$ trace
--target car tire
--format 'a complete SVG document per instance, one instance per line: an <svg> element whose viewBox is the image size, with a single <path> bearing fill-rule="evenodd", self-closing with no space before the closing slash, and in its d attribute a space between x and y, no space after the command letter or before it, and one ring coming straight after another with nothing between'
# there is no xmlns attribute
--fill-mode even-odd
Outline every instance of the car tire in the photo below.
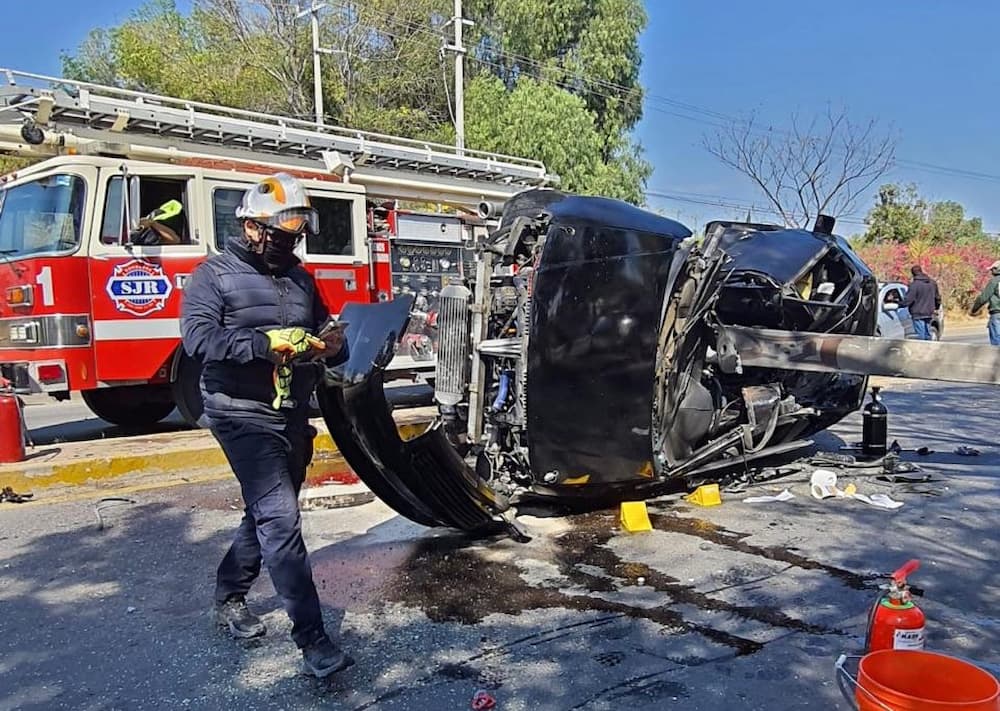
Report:
<svg viewBox="0 0 1000 711"><path fill-rule="evenodd" d="M94 389L81 392L82 399L91 411L100 418L116 425L128 428L143 428L157 423L171 414L175 406L170 394L169 385L137 385Z"/></svg>

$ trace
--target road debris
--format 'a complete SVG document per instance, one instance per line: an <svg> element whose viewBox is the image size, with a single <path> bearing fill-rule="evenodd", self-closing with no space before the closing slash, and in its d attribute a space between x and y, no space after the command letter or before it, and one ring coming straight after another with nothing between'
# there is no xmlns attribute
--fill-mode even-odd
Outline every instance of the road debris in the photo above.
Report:
<svg viewBox="0 0 1000 711"><path fill-rule="evenodd" d="M786 488L778 494L774 495L768 495L748 497L743 499L743 503L760 503L781 502L790 500L796 497Z"/></svg>
<svg viewBox="0 0 1000 711"><path fill-rule="evenodd" d="M954 451L955 454L962 456L978 456L981 454L980 450L971 447L965 446L958 446Z"/></svg>
<svg viewBox="0 0 1000 711"><path fill-rule="evenodd" d="M4 487L0 491L0 503L6 502L11 503L26 503L33 499L33 493L28 493L20 494L15 492L10 486Z"/></svg>
<svg viewBox="0 0 1000 711"><path fill-rule="evenodd" d="M496 707L496 701L486 690L479 690L474 694L471 704L471 708L475 711L487 711Z"/></svg>
<svg viewBox="0 0 1000 711"><path fill-rule="evenodd" d="M102 514L102 510L116 505L127 504L136 504L134 500L123 497L106 497L101 499L95 504L94 509L98 524L98 530L104 530L106 527Z"/></svg>
<svg viewBox="0 0 1000 711"><path fill-rule="evenodd" d="M837 487L837 476L833 471L819 469L813 472L810 482L810 493L816 499L821 500L833 497L844 498L852 498L872 506L888 510L894 510L903 506L903 502L896 501L887 495L880 493L868 495L857 492L857 488L853 483L848 485L842 490Z"/></svg>

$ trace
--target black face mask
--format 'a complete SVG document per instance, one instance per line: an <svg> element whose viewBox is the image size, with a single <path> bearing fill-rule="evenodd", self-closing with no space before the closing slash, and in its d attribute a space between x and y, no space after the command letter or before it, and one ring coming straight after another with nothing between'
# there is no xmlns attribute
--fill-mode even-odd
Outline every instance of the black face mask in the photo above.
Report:
<svg viewBox="0 0 1000 711"><path fill-rule="evenodd" d="M297 258L294 254L295 247L299 240L299 236L281 232L270 232L265 235L261 257L270 271L275 272L285 271L295 264Z"/></svg>

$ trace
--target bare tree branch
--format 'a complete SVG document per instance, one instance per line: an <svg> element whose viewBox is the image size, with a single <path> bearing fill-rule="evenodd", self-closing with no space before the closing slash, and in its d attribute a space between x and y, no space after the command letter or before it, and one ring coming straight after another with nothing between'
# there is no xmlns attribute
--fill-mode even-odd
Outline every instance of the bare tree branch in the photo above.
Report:
<svg viewBox="0 0 1000 711"><path fill-rule="evenodd" d="M703 146L722 163L747 176L760 190L788 226L806 227L818 214L829 214L835 217L851 213L858 201L894 164L896 140L891 130L882 131L876 119L860 124L853 122L845 110L835 111L829 107L824 115L815 116L805 125L796 114L792 116L789 129L783 130L760 126L754 116L732 123L703 139Z"/></svg>

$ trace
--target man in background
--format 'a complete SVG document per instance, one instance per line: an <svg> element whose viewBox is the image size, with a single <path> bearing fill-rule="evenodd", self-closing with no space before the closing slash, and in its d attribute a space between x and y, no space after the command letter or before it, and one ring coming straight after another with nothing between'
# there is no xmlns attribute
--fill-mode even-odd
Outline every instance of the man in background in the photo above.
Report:
<svg viewBox="0 0 1000 711"><path fill-rule="evenodd" d="M921 340L932 340L931 333L931 321L934 314L941 306L941 301L938 287L935 281L925 274L919 265L913 265L911 269L912 279L902 305L909 309L917 338Z"/></svg>
<svg viewBox="0 0 1000 711"><path fill-rule="evenodd" d="M982 291L975 300L970 311L971 315L975 316L983 306L987 306L989 315L988 328L988 333L991 345L1000 345L1000 260L993 263L990 267L991 278Z"/></svg>

